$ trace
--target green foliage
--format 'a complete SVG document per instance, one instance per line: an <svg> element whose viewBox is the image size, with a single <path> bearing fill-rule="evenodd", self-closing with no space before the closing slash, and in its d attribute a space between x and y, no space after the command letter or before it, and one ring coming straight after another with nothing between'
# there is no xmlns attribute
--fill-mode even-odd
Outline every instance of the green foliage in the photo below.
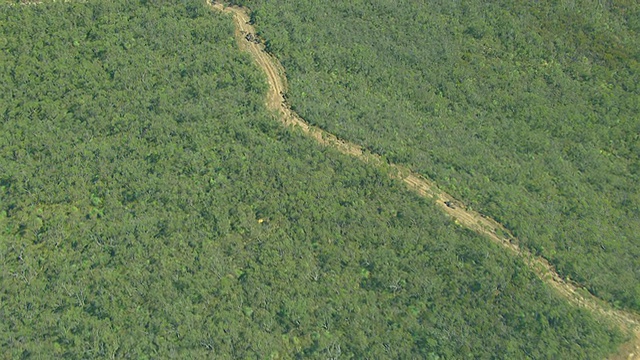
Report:
<svg viewBox="0 0 640 360"><path fill-rule="evenodd" d="M478 210L499 220L515 233L525 247L550 260L563 275L584 284L593 294L621 307L640 310L640 167L640 28L640 2L623 0L606 2L586 0L547 2L515 1L330 1L278 1L246 0L257 26L269 49L282 61L290 81L289 102L306 120L432 178L445 189Z"/></svg>
<svg viewBox="0 0 640 360"><path fill-rule="evenodd" d="M282 129L264 108L265 79L249 58L236 50L231 19L184 2L119 0L81 3L58 3L0 8L0 36L6 40L0 54L0 349L5 358L332 358L601 358L622 340L618 331L565 302L540 282L525 266L492 243L452 224L434 205L409 193L381 171L319 146L302 135Z"/></svg>

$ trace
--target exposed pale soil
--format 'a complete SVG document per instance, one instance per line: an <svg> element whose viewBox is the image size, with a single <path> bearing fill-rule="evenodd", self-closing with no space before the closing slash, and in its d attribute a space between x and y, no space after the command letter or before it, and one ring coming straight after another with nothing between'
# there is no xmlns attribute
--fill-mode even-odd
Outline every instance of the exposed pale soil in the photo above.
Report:
<svg viewBox="0 0 640 360"><path fill-rule="evenodd" d="M366 162L387 167L391 176L403 181L409 188L424 197L431 198L459 225L484 235L516 255L520 256L540 278L555 289L570 302L594 312L617 324L632 335L631 341L623 345L617 354L613 355L610 359L640 359L640 318L637 314L615 309L591 295L577 284L563 279L546 259L535 256L525 249L518 246L517 240L509 231L496 221L465 207L462 203L440 189L431 181L402 166L388 163L379 156L366 151L359 146L340 139L334 135L309 124L292 110L284 97L287 87L285 72L278 60L265 52L264 47L259 41L250 41L245 38L249 34L256 39L256 33L245 8L227 7L219 3L213 3L212 7L220 11L233 14L239 47L250 54L265 73L270 86L267 97L267 107L281 114L280 119L285 125L297 128L323 145L334 147L341 152L358 158Z"/></svg>

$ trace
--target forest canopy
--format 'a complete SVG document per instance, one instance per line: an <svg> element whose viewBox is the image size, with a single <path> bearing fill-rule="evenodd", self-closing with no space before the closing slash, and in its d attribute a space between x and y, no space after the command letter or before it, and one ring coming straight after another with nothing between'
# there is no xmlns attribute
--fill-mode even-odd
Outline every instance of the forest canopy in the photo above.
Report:
<svg viewBox="0 0 640 360"><path fill-rule="evenodd" d="M320 146L295 131L284 129L265 108L266 78L236 46L232 19L210 10L200 1L136 1L113 0L0 7L0 349L6 358L331 358L554 358L601 359L624 339L615 327L568 303L541 282L522 262L487 240L459 227L429 202L414 196L381 170Z"/></svg>
<svg viewBox="0 0 640 360"><path fill-rule="evenodd" d="M288 98L294 109L307 121L425 175L472 208L494 218L509 228L525 247L549 260L563 276L584 285L591 293L617 306L640 311L640 110L640 2L627 0L601 1L585 0L546 2L516 1L345 1L242 0L233 2L250 7L255 25L270 50L285 67L290 86Z"/></svg>

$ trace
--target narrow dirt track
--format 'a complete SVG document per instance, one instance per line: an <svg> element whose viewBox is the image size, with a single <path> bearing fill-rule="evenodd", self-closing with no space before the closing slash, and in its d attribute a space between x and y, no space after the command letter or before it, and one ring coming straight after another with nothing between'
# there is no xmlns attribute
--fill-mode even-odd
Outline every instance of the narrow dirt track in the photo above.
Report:
<svg viewBox="0 0 640 360"><path fill-rule="evenodd" d="M412 190L424 197L431 198L459 225L485 236L517 255L523 258L525 262L538 277L556 290L570 302L598 314L619 325L621 329L630 333L632 339L621 346L618 352L610 357L610 360L640 360L640 315L613 308L601 300L589 294L586 290L580 291L581 287L577 284L564 280L546 259L534 256L528 250L519 248L515 236L495 220L462 206L460 202L440 189L431 181L400 165L386 163L380 156L365 151L359 146L340 139L334 135L309 124L293 111L287 103L284 97L286 90L286 77L283 68L277 59L266 53L262 44L248 40L244 37L250 33L255 39L256 34L255 29L249 22L250 18L246 9L232 6L227 6L213 1L209 6L218 11L232 14L236 27L236 37L240 49L249 52L262 70L266 73L269 85L266 107L281 113L281 120L285 126L296 127L322 144L336 148L342 153L356 157L365 162L389 167L391 176L404 182ZM31 1L25 0L18 5L37 5L43 1L37 0ZM83 0L58 0L62 2L79 1ZM5 5L15 6L14 2Z"/></svg>
<svg viewBox="0 0 640 360"><path fill-rule="evenodd" d="M580 291L581 287L577 284L564 280L546 259L535 256L525 249L519 248L515 236L495 220L462 206L460 202L438 188L436 184L400 165L386 163L380 156L365 151L359 146L340 139L334 135L309 124L293 111L287 103L284 97L286 90L286 78L284 70L279 61L266 52L263 45L246 39L246 35L250 34L255 38L256 34L255 29L249 22L250 18L246 9L232 6L226 6L217 2L211 2L209 6L218 11L232 14L236 29L236 38L240 49L248 52L267 75L269 86L266 106L270 109L281 113L280 119L284 125L298 128L322 144L336 148L342 153L356 157L365 162L389 167L391 176L402 181L412 190L424 197L431 198L459 225L485 236L517 255L523 258L525 262L540 279L558 291L558 293L574 304L589 310L619 325L621 329L630 333L632 339L621 346L618 352L610 357L610 360L640 360L640 315L613 308L601 300L589 294L586 290ZM37 0L33 1L25 0L18 5L37 5L43 1ZM63 2L68 2L73 0L59 0ZM9 7L17 4L8 3Z"/></svg>
<svg viewBox="0 0 640 360"><path fill-rule="evenodd" d="M256 32L250 21L247 10L239 7L227 7L215 2L210 6L217 10L232 14L236 27L236 37L240 48L252 55L259 66L266 74L270 86L267 98L267 107L282 114L280 118L284 125L298 128L322 144L336 148L341 152L358 158L368 163L388 166L392 177L401 180L412 190L424 197L431 198L459 225L465 227L485 236L502 246L514 254L522 257L527 265L544 281L569 301L617 323L623 330L632 333L632 340L624 345L611 359L640 359L640 317L636 314L614 309L602 301L590 295L577 284L564 280L546 259L535 256L525 249L520 248L517 244L517 240L509 231L496 221L464 207L461 203L440 189L431 181L400 165L388 164L379 156L364 150L359 146L342 140L331 134L307 123L290 108L284 97L287 87L284 70L279 61L267 53L259 42L250 40L256 38Z"/></svg>

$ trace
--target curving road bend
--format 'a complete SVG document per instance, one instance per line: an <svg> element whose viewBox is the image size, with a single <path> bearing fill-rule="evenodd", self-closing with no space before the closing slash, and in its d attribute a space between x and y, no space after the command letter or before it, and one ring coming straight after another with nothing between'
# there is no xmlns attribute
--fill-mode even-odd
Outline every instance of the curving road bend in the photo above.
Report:
<svg viewBox="0 0 640 360"><path fill-rule="evenodd" d="M601 300L591 295L579 285L563 279L546 259L535 256L527 250L519 247L516 239L509 231L496 221L472 210L465 208L462 203L440 189L431 181L401 165L389 164L379 156L364 150L359 146L340 139L334 135L309 124L292 110L284 97L287 88L285 72L279 61L266 52L263 45L254 41L256 33L254 28L249 22L250 18L246 9L232 6L225 6L218 2L213 2L209 4L215 10L232 14L236 29L236 37L240 49L249 53L267 76L269 87L266 105L270 109L281 113L280 120L284 125L297 128L323 145L333 147L343 153L357 158L365 162L387 167L391 176L402 181L412 190L421 196L434 199L438 206L454 219L455 223L487 237L523 259L539 278L548 284L569 301L577 305L602 316L619 325L622 329L631 333L632 339L621 347L617 353L611 356L611 360L625 359L640 360L640 318L638 314L613 308ZM22 1L20 5L40 5L40 0ZM8 3L9 7L17 4Z"/></svg>
<svg viewBox="0 0 640 360"><path fill-rule="evenodd" d="M340 139L334 135L309 124L292 110L284 97L287 87L285 72L279 61L266 52L263 45L257 40L255 29L250 23L250 18L246 9L214 2L210 5L216 10L231 14L236 25L236 37L240 49L247 52L253 57L260 68L266 73L269 86L266 102L267 108L280 113L280 120L284 125L297 128L323 145L333 147L345 154L353 156L365 162L387 167L392 177L401 180L412 190L421 196L434 199L437 205L450 216L458 224L486 237L524 259L525 263L544 281L570 302L602 316L616 323L624 330L632 333L632 340L624 345L611 359L640 359L640 318L637 314L613 308L601 300L591 295L578 284L563 279L546 259L535 256L526 249L520 248L514 235L496 221L479 213L467 208L459 201L440 189L431 181L401 165L389 164L379 156L366 151L359 146Z"/></svg>

